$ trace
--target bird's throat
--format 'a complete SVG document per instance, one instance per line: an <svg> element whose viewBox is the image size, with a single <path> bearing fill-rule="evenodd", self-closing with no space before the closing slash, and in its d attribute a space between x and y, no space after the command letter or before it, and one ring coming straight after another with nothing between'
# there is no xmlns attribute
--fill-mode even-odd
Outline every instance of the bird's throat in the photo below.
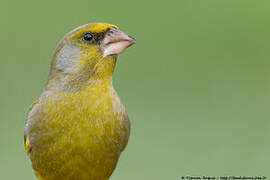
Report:
<svg viewBox="0 0 270 180"><path fill-rule="evenodd" d="M117 57L115 56L109 56L107 57L102 59L97 63L95 68L94 69L93 73L90 78L92 80L100 80L104 79L104 80L113 78L112 77L112 75L114 71L117 59Z"/></svg>

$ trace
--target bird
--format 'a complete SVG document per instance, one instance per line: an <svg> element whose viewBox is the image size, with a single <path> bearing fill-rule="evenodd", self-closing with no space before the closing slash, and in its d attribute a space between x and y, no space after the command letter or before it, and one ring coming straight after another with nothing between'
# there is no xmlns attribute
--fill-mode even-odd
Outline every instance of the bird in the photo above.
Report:
<svg viewBox="0 0 270 180"><path fill-rule="evenodd" d="M127 144L130 134L130 121L125 107L113 86L112 77L117 61L118 55L135 43L135 39L119 29L116 25L105 23L90 23L79 27L66 34L55 49L50 66L50 70L47 82L40 96L31 106L28 112L27 119L24 130L24 141L26 153L30 159L33 171L39 180L108 180L112 174L116 166L120 156Z"/></svg>

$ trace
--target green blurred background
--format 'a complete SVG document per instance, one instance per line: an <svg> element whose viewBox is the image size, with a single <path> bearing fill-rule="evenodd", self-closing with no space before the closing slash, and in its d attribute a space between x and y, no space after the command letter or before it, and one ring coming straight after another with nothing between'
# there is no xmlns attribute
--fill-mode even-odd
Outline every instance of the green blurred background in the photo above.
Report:
<svg viewBox="0 0 270 180"><path fill-rule="evenodd" d="M24 152L23 137L23 130L28 107L39 95L45 84L53 51L63 35L77 26L91 22L107 22L116 24L124 31L135 37L137 41L135 45L120 56L114 76L115 87L126 105L132 122L132 129L130 141L111 179L116 180L138 180L142 179L169 180L178 180L183 175L209 175L213 176L230 175L254 176L264 175L270 178L270 74L270 44L270 2L266 0L186 0L146 1L142 0L130 1L89 1L84 0L62 1L42 1L28 0L22 1L0 0L0 18L1 22L0 35L0 76L1 80L0 101L0 180L35 180L28 158Z"/></svg>

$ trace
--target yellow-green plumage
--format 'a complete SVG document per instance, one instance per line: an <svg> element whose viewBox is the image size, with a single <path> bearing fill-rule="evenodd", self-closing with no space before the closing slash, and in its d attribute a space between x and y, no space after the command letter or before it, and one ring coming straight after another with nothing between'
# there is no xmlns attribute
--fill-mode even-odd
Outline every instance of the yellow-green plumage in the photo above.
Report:
<svg viewBox="0 0 270 180"><path fill-rule="evenodd" d="M112 75L115 65L117 57L113 55L102 57L102 53L100 49L100 44L91 44L83 43L80 37L86 31L106 32L111 28L117 28L109 24L93 24L82 27L68 35L59 45L53 58L49 79L47 84L39 99L34 104L29 112L28 119L25 130L26 150L31 160L33 169L40 180L107 180L111 175L117 163L119 157L126 145L128 141L130 129L130 123L124 107L112 84ZM58 60L62 58L59 54L67 44L75 49L79 51L80 56L69 55L73 58L71 63L61 62L69 59ZM71 68L66 71L62 68ZM76 68L73 72L72 68Z"/></svg>

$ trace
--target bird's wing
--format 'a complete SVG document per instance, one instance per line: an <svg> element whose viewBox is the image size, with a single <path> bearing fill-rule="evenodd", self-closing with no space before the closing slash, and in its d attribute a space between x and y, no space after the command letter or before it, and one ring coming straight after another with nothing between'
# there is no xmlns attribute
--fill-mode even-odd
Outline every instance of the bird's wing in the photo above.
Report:
<svg viewBox="0 0 270 180"><path fill-rule="evenodd" d="M31 149L30 144L29 146L29 141L25 132L24 133L24 141L25 149L28 155L30 153ZM39 98L38 100L34 101L30 107L28 111L28 115L30 113L34 106L38 104L40 102ZM29 119L27 119L25 124L27 124L27 120Z"/></svg>

